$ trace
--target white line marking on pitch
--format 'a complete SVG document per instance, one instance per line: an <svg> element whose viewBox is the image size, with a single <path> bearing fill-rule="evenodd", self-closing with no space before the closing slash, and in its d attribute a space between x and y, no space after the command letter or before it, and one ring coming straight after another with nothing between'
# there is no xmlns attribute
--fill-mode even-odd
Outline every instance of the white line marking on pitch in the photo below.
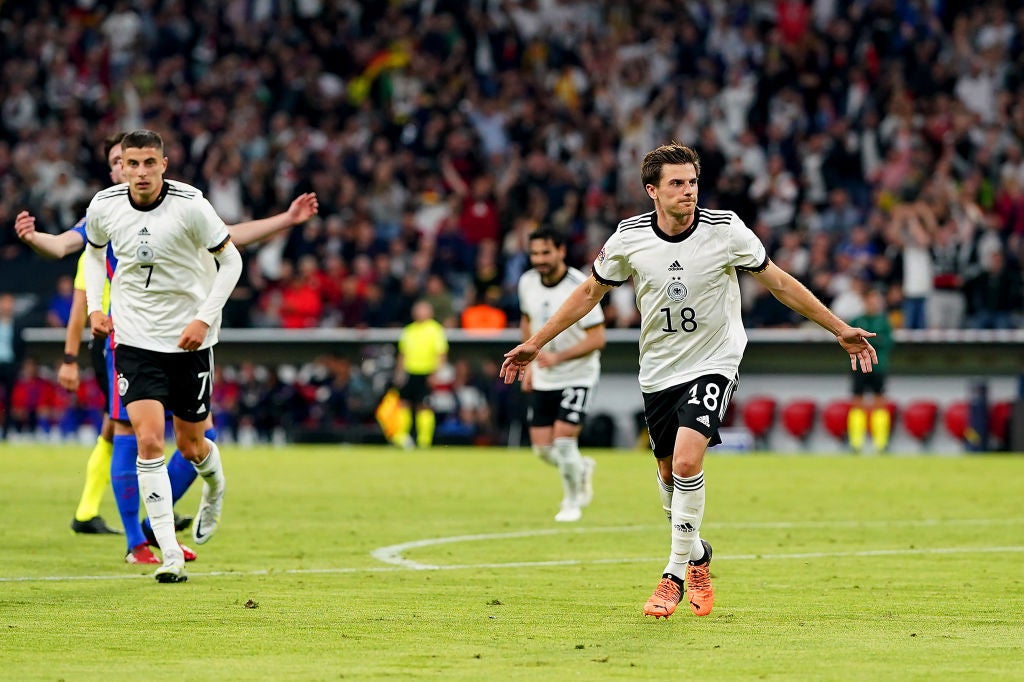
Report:
<svg viewBox="0 0 1024 682"><path fill-rule="evenodd" d="M435 570L448 568L448 566L425 564L404 558L403 554L408 550L438 545L499 539L546 536L564 533L601 533L632 532L665 527L660 526L637 526L578 528L559 528L487 534L478 534L416 540L375 549L370 553L373 557L384 563L416 570ZM708 524L706 528L746 529L769 528L783 529L788 528L855 527L935 526L948 522L940 519L923 519L925 520L868 521L745 522ZM960 522L971 525L1000 525L1024 523L1024 519L980 519ZM535 564L516 564L520 566ZM637 559L644 562L648 559ZM841 556L830 554L826 556Z"/></svg>
<svg viewBox="0 0 1024 682"><path fill-rule="evenodd" d="M400 565L337 568L236 571L188 572L191 577L243 577L284 575L341 574L389 572L410 570L429 571L571 566L592 564L597 565L656 562L664 561L664 557L636 557L581 560L576 559L473 564L432 565L406 561ZM962 554L969 553L1024 553L1024 545L995 547L928 548L853 551L847 552L810 552L786 554L754 554L726 555L716 558L720 561L812 559L910 555ZM100 581L152 578L152 574L133 574L129 575L50 576L0 577L0 583Z"/></svg>
<svg viewBox="0 0 1024 682"><path fill-rule="evenodd" d="M437 565L420 563L403 557L402 553L411 549L463 542L544 536L567 533L607 533L630 532L664 528L664 525L611 527L539 529L504 533L466 535L417 540L379 548L372 551L370 555L387 565L382 566L240 571L188 572L193 577L245 577L283 575L344 574L390 572L406 570L428 571L570 566L591 564L596 565L654 562L662 561L664 557L645 557L578 560L574 559L493 563ZM882 556L978 553L1024 553L1024 546L883 549L843 552L810 552L781 554L753 554L723 555L716 558L720 561L737 560L794 560L824 558L848 558ZM935 526L947 522L940 519L899 521L746 522L707 524L708 528L785 528ZM0 583L97 581L152 579L152 574L144 574L0 577ZM960 520L960 524L979 525L1011 525L1024 523L1024 518Z"/></svg>

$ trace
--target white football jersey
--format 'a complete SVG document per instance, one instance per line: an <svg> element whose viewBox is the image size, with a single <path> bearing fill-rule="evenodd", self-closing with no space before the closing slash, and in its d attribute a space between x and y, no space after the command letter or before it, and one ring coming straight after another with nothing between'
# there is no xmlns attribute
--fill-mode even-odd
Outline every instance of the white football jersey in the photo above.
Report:
<svg viewBox="0 0 1024 682"><path fill-rule="evenodd" d="M655 211L623 220L601 250L594 264L594 278L607 285L617 286L632 277L641 318L639 383L643 392L654 392L684 383L712 372L731 378L736 376L747 340L742 321L737 270L761 271L769 265L765 249L758 238L733 212L697 208L691 228L679 235L669 236L657 228Z"/></svg>
<svg viewBox="0 0 1024 682"><path fill-rule="evenodd" d="M529 319L531 334L543 326L587 276L577 269L569 267L561 280L552 286L546 286L542 281L539 273L532 268L520 277L518 291L521 312ZM534 364L532 368L533 387L538 390L554 390L569 387L592 387L596 384L600 370L600 351L596 350L586 355L572 359L544 369ZM559 334L546 345L544 351L557 352L576 345L586 336L586 330L604 323L604 315L600 306L596 306L580 320Z"/></svg>
<svg viewBox="0 0 1024 682"><path fill-rule="evenodd" d="M164 179L163 189L156 202L138 208L130 198L128 184L121 184L101 191L95 195L87 211L86 234L91 245L100 246L110 243L117 261L111 282L111 316L115 325L117 343L160 352L185 352L176 346L183 330L195 319L201 304L208 298L216 271L216 260L208 254L218 252L229 239L227 227L198 189L184 183ZM220 315L211 324L201 349L217 343Z"/></svg>

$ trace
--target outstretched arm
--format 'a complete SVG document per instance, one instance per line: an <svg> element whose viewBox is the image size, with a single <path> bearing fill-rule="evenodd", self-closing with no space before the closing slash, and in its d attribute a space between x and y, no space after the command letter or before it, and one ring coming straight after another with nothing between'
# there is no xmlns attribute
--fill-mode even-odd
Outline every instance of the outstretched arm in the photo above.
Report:
<svg viewBox="0 0 1024 682"><path fill-rule="evenodd" d="M852 327L838 317L803 285L788 273L769 261L768 267L764 271L752 273L755 278L768 289L780 302L834 334L838 342L850 356L852 369L856 371L858 362L862 372L871 372L873 364L878 362L875 350L867 340L877 334L858 328Z"/></svg>
<svg viewBox="0 0 1024 682"><path fill-rule="evenodd" d="M506 353L499 374L508 384L524 376L528 365L534 360L542 347L557 335L582 318L599 303L603 297L612 287L601 283L591 277L579 285L569 296L544 326L523 343Z"/></svg>
<svg viewBox="0 0 1024 682"><path fill-rule="evenodd" d="M239 247L256 242L276 232L304 222L318 213L318 201L315 193L307 193L299 196L292 202L288 210L268 218L244 222L227 228L233 242Z"/></svg>
<svg viewBox="0 0 1024 682"><path fill-rule="evenodd" d="M22 211L17 216L15 222L15 230L19 239L41 256L52 259L59 259L71 254L81 251L84 247L84 241L77 232L69 230L57 235L37 231L35 227L35 218L28 211Z"/></svg>

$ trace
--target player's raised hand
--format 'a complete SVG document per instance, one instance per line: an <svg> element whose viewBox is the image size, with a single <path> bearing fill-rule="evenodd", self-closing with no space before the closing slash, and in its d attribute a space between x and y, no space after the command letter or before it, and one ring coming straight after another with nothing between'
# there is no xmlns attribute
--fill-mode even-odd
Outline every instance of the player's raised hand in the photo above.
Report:
<svg viewBox="0 0 1024 682"><path fill-rule="evenodd" d="M521 378L525 376L527 367L536 357L539 352L539 348L535 344L524 343L514 348L504 355L504 360L499 373L499 377L503 378L506 384L513 383L517 378Z"/></svg>
<svg viewBox="0 0 1024 682"><path fill-rule="evenodd" d="M318 201L315 193L310 192L301 195L293 200L287 212L292 225L296 225L306 221L314 215L318 213Z"/></svg>
<svg viewBox="0 0 1024 682"><path fill-rule="evenodd" d="M35 219L28 211L22 211L16 216L15 225L15 230L18 238L26 243L32 243L36 234Z"/></svg>
<svg viewBox="0 0 1024 682"><path fill-rule="evenodd" d="M197 351L205 340L209 326L203 321L196 319L191 322L183 331L179 339L177 346L187 351Z"/></svg>
<svg viewBox="0 0 1024 682"><path fill-rule="evenodd" d="M850 354L851 369L856 371L858 367L858 360L860 365L860 371L867 373L872 371L872 366L878 362L876 351L867 339L877 335L864 329L847 326L835 335L837 340L844 350Z"/></svg>
<svg viewBox="0 0 1024 682"><path fill-rule="evenodd" d="M107 338L113 329L110 317L99 311L94 311L89 316L90 327L94 338Z"/></svg>

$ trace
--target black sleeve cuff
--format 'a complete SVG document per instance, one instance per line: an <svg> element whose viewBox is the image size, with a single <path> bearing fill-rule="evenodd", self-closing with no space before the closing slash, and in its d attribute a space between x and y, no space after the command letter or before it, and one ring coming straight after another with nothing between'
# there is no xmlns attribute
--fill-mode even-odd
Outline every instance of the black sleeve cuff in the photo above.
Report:
<svg viewBox="0 0 1024 682"><path fill-rule="evenodd" d="M224 240L214 247L207 249L211 254L215 254L219 253L226 247L227 243L232 240L229 234Z"/></svg>
<svg viewBox="0 0 1024 682"><path fill-rule="evenodd" d="M750 268L741 266L737 266L738 270L749 272L763 272L767 268L770 260L766 254L764 259L760 265L756 267Z"/></svg>
<svg viewBox="0 0 1024 682"><path fill-rule="evenodd" d="M592 271L592 275L596 281L604 285L609 286L616 287L620 286L625 283L626 280L618 281L606 279L599 275L596 271Z"/></svg>

